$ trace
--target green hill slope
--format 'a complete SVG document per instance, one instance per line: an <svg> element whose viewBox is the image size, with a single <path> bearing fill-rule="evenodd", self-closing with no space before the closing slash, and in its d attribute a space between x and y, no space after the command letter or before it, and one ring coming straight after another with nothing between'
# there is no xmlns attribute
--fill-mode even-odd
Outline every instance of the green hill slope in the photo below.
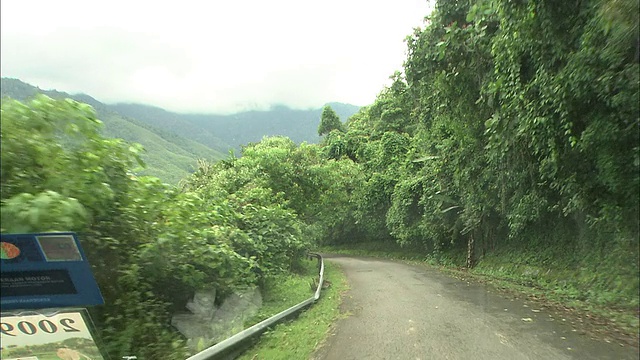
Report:
<svg viewBox="0 0 640 360"><path fill-rule="evenodd" d="M170 112L160 108L146 105L136 104L120 104L110 105L111 109L124 116L136 119L142 123L173 133L181 137L187 138L213 149L226 154L231 147L227 140L222 137L216 136L217 132L210 129L206 129L185 119L183 115Z"/></svg>
<svg viewBox="0 0 640 360"><path fill-rule="evenodd" d="M155 107L137 104L117 104L112 106L117 112L124 115L189 138L220 151L225 151L232 147L237 149L251 142L258 142L265 136L271 136L280 135L288 137L297 143L307 142L316 144L320 139L317 133L322 108L302 110L292 109L285 106L274 106L270 110L260 111L249 111L230 115L208 114L177 114ZM338 103L330 103L343 122L358 111L359 107L354 105Z"/></svg>
<svg viewBox="0 0 640 360"><path fill-rule="evenodd" d="M233 148L239 150L242 145L259 141L265 136L283 135L298 143L317 143L320 139L317 133L322 108L299 110L280 105L264 111L250 111L229 115L205 114L178 114L156 107L138 104L104 104L88 95L82 94L73 95L53 90L43 90L16 79L1 78L1 95L24 101L38 93L43 93L53 98L70 98L91 105L98 112L98 118L105 122L104 135L108 137L121 138L129 142L141 143L147 151L142 157L148 168L141 173L157 176L168 183L175 183L190 172L198 159L218 160L226 157L229 150ZM359 110L358 106L340 103L329 103L344 122Z"/></svg>
<svg viewBox="0 0 640 360"><path fill-rule="evenodd" d="M280 135L288 137L297 143L318 143L320 139L317 132L321 116L322 108L302 110L292 109L285 106L275 106L269 110L263 111L250 111L226 116L205 114L186 114L182 116L203 128L213 131L219 136L237 147L252 142L258 142L265 136L271 136ZM338 103L329 103L339 116L343 122L358 111L359 107L354 105Z"/></svg>
<svg viewBox="0 0 640 360"><path fill-rule="evenodd" d="M126 117L112 110L109 105L104 104L87 95L70 95L63 92L43 90L16 79L1 78L1 97L9 97L23 101L40 92L54 98L70 98L93 106L98 114L98 118L105 122L103 132L106 137L121 138L129 142L140 143L146 150L142 157L148 167L139 174L156 176L168 183L176 183L182 178L191 172L199 158L210 160L218 160L226 157L224 145L218 147L221 151L213 149L193 140L185 138L165 130L158 129L150 125L132 118Z"/></svg>

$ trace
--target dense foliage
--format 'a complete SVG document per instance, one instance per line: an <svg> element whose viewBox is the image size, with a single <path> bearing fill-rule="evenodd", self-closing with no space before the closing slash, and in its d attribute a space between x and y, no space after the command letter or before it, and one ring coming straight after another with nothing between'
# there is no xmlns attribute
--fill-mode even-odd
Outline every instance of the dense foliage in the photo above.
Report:
<svg viewBox="0 0 640 360"><path fill-rule="evenodd" d="M272 150L269 144L254 147L256 154L247 153L242 159L218 163L215 174L207 173L208 165L204 162L198 172L185 181L182 190L164 184L157 178L131 176L131 171L139 160L140 147L127 145L124 141L104 138L100 134L101 123L90 106L70 100L54 100L41 94L27 104L6 98L2 103L1 231L12 233L58 231L74 231L78 232L107 304L90 309L107 350L114 358L135 354L140 359L185 358L184 340L168 325L171 311L184 309L185 303L198 289L215 288L221 299L238 287L260 283L266 277L288 271L300 260L308 245L298 215L288 204L304 206L305 191L290 197L293 178L285 180L284 175L297 176L295 169L287 169L288 162L262 156L261 151L284 154L291 149L276 139ZM264 163L271 174L260 171L259 163ZM281 164L283 168L274 168L273 164Z"/></svg>
<svg viewBox="0 0 640 360"><path fill-rule="evenodd" d="M574 296L600 303L615 302L637 307L638 267L640 146L639 127L638 1L511 1L493 0L463 1L441 0L425 26L407 38L408 54L403 73L394 74L392 85L381 93L375 103L350 119L345 133L326 137L324 145L332 159L349 158L363 167L366 186L355 199L355 217L367 216L360 229L364 237L342 241L384 240L389 235L400 244L421 246L431 254L465 255L469 267L493 253L516 250L526 266L561 264L584 291Z"/></svg>
<svg viewBox="0 0 640 360"><path fill-rule="evenodd" d="M569 296L595 303L637 309L640 173L638 0L562 1L440 0L425 26L407 38L408 53L403 72L392 75L393 84L381 92L375 102L341 124L327 111L321 145L298 144L285 137L269 137L243 147L241 158L232 157L215 163L200 161L195 172L174 187L162 184L157 178L131 176L142 149L100 136L100 123L91 107L69 100L53 100L41 96L26 104L6 99L2 104L2 232L73 230L79 232L107 303L92 312L112 356L135 354L140 359L179 358L184 355L183 340L167 325L170 312L181 308L196 290L214 286L221 297L244 285L264 283L264 278L291 270L310 245L376 241L411 246L436 259L457 259L471 268L498 254L510 260L509 269L522 265L533 278L541 268L554 266L562 278L548 279Z"/></svg>

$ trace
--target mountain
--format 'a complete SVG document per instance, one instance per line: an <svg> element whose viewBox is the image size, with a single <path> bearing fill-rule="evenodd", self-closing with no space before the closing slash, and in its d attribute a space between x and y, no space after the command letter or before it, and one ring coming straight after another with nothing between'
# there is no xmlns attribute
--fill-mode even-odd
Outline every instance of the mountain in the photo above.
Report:
<svg viewBox="0 0 640 360"><path fill-rule="evenodd" d="M223 143L229 144L236 149L240 149L242 145L259 141L265 136L283 135L288 137L297 143L317 143L320 139L317 133L322 109L295 110L282 105L274 106L270 110L260 111L250 111L229 115L205 114L182 114L174 113L155 107L137 104L129 104L119 103L111 106L119 113L134 118L151 125L174 132L178 134L219 150L216 146ZM344 121L352 115L359 111L359 107L354 105L339 103L328 103Z"/></svg>
<svg viewBox="0 0 640 360"><path fill-rule="evenodd" d="M198 125L186 120L182 115L170 112L160 108L146 105L136 104L130 104L118 103L120 104L110 105L111 109L124 116L136 119L142 123L173 133L179 136L187 138L226 154L234 146L217 136L211 131L198 126Z"/></svg>
<svg viewBox="0 0 640 360"><path fill-rule="evenodd" d="M292 109L282 105L273 106L269 111L250 111L229 115L203 114L184 114L174 113L157 107L138 104L105 104L86 94L78 94L72 95L54 90L43 90L17 79L1 78L1 97L9 97L23 101L32 97L38 93L42 93L54 98L70 98L93 106L105 126L103 132L105 136L142 144L146 150L143 159L149 168L142 173L156 176L167 182L175 183L192 171L197 159L218 160L226 157L231 149L239 150L244 145L259 141L265 136L283 135L288 137L297 143L317 143L321 139L317 134L322 108L302 110ZM359 111L359 106L341 103L329 103L344 122L352 115Z"/></svg>
<svg viewBox="0 0 640 360"><path fill-rule="evenodd" d="M148 168L140 172L141 175L151 175L156 176L168 183L175 183L195 169L197 159L204 159L215 161L226 157L227 149L231 146L223 144L215 149L188 138L180 136L173 132L158 128L132 118L120 114L112 109L111 105L104 104L85 94L72 95L54 90L43 90L16 79L6 78L0 78L0 95L22 101L28 100L39 93L58 99L63 98L71 98L77 101L89 104L96 110L98 118L104 122L103 135L112 138L121 138L129 142L141 143L146 150L142 157Z"/></svg>
<svg viewBox="0 0 640 360"><path fill-rule="evenodd" d="M203 128L214 132L220 137L225 139L236 147L247 143L260 141L263 136L283 135L288 137L297 143L318 143L320 138L317 132L323 108L303 110L291 109L285 106L277 106L265 111L249 111L227 116L200 114L195 115L187 114L181 116ZM359 107L353 105L340 103L329 103L339 116L343 122L358 111Z"/></svg>

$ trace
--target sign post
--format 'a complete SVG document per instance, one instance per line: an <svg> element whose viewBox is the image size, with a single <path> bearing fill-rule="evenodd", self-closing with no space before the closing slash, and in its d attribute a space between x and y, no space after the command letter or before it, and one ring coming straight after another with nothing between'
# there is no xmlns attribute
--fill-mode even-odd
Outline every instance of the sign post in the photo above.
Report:
<svg viewBox="0 0 640 360"><path fill-rule="evenodd" d="M103 299L90 267L76 234L67 232L61 233L15 234L0 234L0 271L1 275L0 290L0 304L1 312L0 329L1 359L29 360L50 359L73 360L103 360L102 356L89 328L91 323L87 310L79 307L99 305L105 303Z"/></svg>

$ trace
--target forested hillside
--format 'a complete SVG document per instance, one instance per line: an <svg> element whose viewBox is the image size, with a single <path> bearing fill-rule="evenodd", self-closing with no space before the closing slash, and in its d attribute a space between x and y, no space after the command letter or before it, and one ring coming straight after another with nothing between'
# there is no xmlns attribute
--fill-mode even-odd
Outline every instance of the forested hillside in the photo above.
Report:
<svg viewBox="0 0 640 360"><path fill-rule="evenodd" d="M114 110L123 115L137 120L144 124L162 129L167 132L175 133L178 136L187 138L226 154L229 150L233 148L231 141L223 140L223 137L217 135L217 131L210 131L210 130L186 120L182 115L170 112L163 109L151 106L136 104L115 104L109 106Z"/></svg>
<svg viewBox="0 0 640 360"><path fill-rule="evenodd" d="M195 115L183 115L192 122L217 133L236 146L257 142L261 140L263 136L285 136L297 143L318 143L320 139L317 130L322 109L298 110L289 108L285 106L274 106L270 110L262 111L251 111L225 116L207 115L203 114ZM340 103L328 103L344 121L359 110L358 106Z"/></svg>
<svg viewBox="0 0 640 360"><path fill-rule="evenodd" d="M305 220L331 198L328 191L341 175L334 163L324 163L317 147L296 145L288 138L272 138L246 148L241 159L230 158L212 165L202 162L197 172L182 180L180 188L162 183L155 177L131 177L130 172L140 160L139 149L118 139L108 139L101 135L101 124L90 106L70 100L56 100L40 95L26 103L4 98L2 102L1 232L6 233L61 231L78 232L105 300L106 305L90 309L107 351L116 359L133 353L140 359L184 359L187 354L185 340L170 324L171 313L184 310L196 290L215 289L219 302L236 290L247 286L264 284L268 278L292 271L319 234L305 225Z"/></svg>
<svg viewBox="0 0 640 360"><path fill-rule="evenodd" d="M619 306L634 313L638 305L639 174L639 72L638 1L441 1L425 27L407 38L408 54L403 74L398 73L392 86L382 92L374 104L348 120L346 132L331 132L322 145L329 158L350 159L362 168L363 181L350 200L343 203L354 217L341 223L341 231L327 243L383 241L422 247L425 254L445 262L475 267L486 273L514 276L526 284L533 284L575 300ZM637 315L628 320L637 329Z"/></svg>
<svg viewBox="0 0 640 360"><path fill-rule="evenodd" d="M179 180L193 171L198 159L217 160L224 158L230 147L221 141L215 143L215 147L206 146L188 137L183 137L169 131L162 130L155 126L150 125L133 118L125 116L113 110L111 106L102 103L85 94L71 95L63 92L40 89L16 79L2 78L0 86L2 98L8 97L23 101L33 98L37 93L45 94L56 99L70 98L90 105L97 111L98 117L105 125L100 131L108 138L120 138L132 143L140 143L146 150L140 155L147 165L146 169L134 171L139 175L153 175L169 183L176 184Z"/></svg>
<svg viewBox="0 0 640 360"><path fill-rule="evenodd" d="M1 78L1 96L23 101L30 99L41 92L55 99L69 98L91 105L97 112L98 118L105 122L105 126L102 130L107 137L121 138L129 142L142 144L145 150L142 157L148 167L138 174L155 176L175 185L180 179L193 171L197 159L210 160L223 159L230 150L235 150L237 154L243 145L260 141L265 136L286 136L297 142L319 143L320 138L316 131L318 126L322 109L297 110L282 106L277 106L265 111L251 111L228 115L204 114L178 114L156 107L138 104L105 104L85 94L72 95L54 90L43 90L16 79ZM330 103L343 121L358 111L359 107L350 104Z"/></svg>
<svg viewBox="0 0 640 360"><path fill-rule="evenodd" d="M318 126L322 109L297 110L282 106L275 106L268 110L260 111L250 111L227 115L205 114L180 114L169 112L159 108L134 104L116 104L111 107L119 113L137 119L146 123L194 140L221 151L220 144L224 142L228 149L232 147L238 150L246 144L258 142L265 136L285 136L297 143L318 143L320 139L316 131ZM359 107L350 104L334 103L329 103L339 115L343 121L358 111Z"/></svg>
<svg viewBox="0 0 640 360"><path fill-rule="evenodd" d="M440 0L425 26L407 37L408 52L403 71L395 74L393 84L380 93L377 100L322 137L321 144L299 144L286 137L269 137L243 148L241 156L215 162L199 161L196 171L182 179L178 186L166 185L152 177L131 177L140 149L103 136L93 108L77 102L40 97L25 103L2 99L1 232L78 231L106 300L106 305L92 310L99 332L113 358L134 354L140 359L184 359L184 339L169 324L170 313L182 309L196 290L216 288L218 301L241 286L266 283L265 279L292 271L307 249L322 245L378 243L411 247L428 259L482 273L506 277L563 297L566 301L613 309L624 316L620 327L638 333L640 170L639 45L637 0L564 1ZM315 129L324 135L327 126Z"/></svg>

